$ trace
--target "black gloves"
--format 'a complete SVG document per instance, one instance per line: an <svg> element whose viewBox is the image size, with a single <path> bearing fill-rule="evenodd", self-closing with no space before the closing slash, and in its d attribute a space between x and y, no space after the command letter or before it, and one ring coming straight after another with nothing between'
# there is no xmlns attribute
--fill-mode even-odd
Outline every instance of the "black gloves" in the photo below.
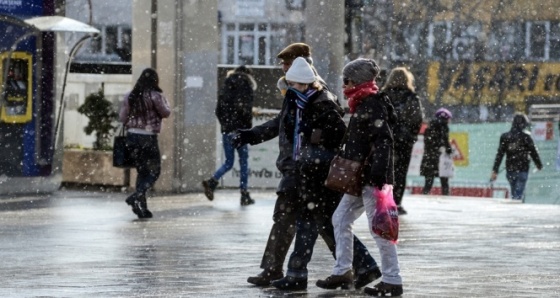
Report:
<svg viewBox="0 0 560 298"><path fill-rule="evenodd" d="M240 129L235 132L231 133L232 137L232 145L234 148L238 148L246 144L250 143L253 137L253 134L250 129Z"/></svg>
<svg viewBox="0 0 560 298"><path fill-rule="evenodd" d="M446 151L446 153L450 155L450 154L454 153L453 152L452 148L447 148Z"/></svg>
<svg viewBox="0 0 560 298"><path fill-rule="evenodd" d="M380 190L382 189L385 183L385 177L376 175L375 175L373 177L372 175L370 182L371 180L372 185L376 187Z"/></svg>

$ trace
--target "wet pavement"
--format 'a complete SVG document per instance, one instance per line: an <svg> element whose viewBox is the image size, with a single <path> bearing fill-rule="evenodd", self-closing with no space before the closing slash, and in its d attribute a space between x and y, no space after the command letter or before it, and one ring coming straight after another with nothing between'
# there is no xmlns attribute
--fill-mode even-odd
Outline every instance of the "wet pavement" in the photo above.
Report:
<svg viewBox="0 0 560 298"><path fill-rule="evenodd" d="M202 194L186 194L154 197L148 202L155 218L139 221L124 202L125 193L89 192L66 190L47 196L26 196L0 199L0 248L1 270L0 297L365 297L361 291L326 290L315 287L316 280L329 275L334 262L323 241L318 241L310 267L308 291L284 292L271 288L257 288L245 282L248 276L256 274L271 224L271 216L275 197L273 191L251 191L257 204L245 207L239 206L239 193L235 190L218 190L214 202L208 202ZM560 297L560 206L521 204L510 200L424 196L406 196L403 202L410 214L401 217L399 252L406 297ZM356 222L355 231L365 242L377 260L379 253L368 231L364 215Z"/></svg>

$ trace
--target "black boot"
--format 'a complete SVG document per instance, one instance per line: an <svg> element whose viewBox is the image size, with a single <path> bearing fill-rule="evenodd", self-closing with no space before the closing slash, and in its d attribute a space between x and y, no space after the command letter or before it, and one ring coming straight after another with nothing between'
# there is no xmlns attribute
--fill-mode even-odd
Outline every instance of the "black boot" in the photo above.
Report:
<svg viewBox="0 0 560 298"><path fill-rule="evenodd" d="M284 278L277 280L274 281L270 284L280 290L305 290L307 287L307 278L299 278L290 276L285 276Z"/></svg>
<svg viewBox="0 0 560 298"><path fill-rule="evenodd" d="M332 275L328 277L324 280L318 280L316 283L317 286L321 288L328 289L336 289L340 287L342 289L350 289L354 281L353 280L353 274L352 270L348 270L345 274L341 275Z"/></svg>
<svg viewBox="0 0 560 298"><path fill-rule="evenodd" d="M390 294L391 297L401 296L403 294L403 290L402 285L395 285L382 282L381 282L371 288L367 286L364 290L364 294L365 293L372 296L385 296L389 294Z"/></svg>
<svg viewBox="0 0 560 298"><path fill-rule="evenodd" d="M374 269L361 274L358 274L355 279L354 284L355 288L357 289L361 288L370 283L378 279L382 276L382 274L379 268L380 267L375 267Z"/></svg>
<svg viewBox="0 0 560 298"><path fill-rule="evenodd" d="M274 271L265 269L261 273L256 276L249 277L246 282L253 284L257 286L270 286L271 282L275 280L281 279L283 278L283 274L282 270L278 270Z"/></svg>
<svg viewBox="0 0 560 298"><path fill-rule="evenodd" d="M207 180L203 180L202 183L202 184L204 188L204 193L208 200L212 201L214 198L214 191L218 185L220 183L212 177Z"/></svg>
<svg viewBox="0 0 560 298"><path fill-rule="evenodd" d="M148 218L152 218L153 216L152 212L147 208L147 201L145 196L143 196L136 200L134 205L133 208L133 212L141 219Z"/></svg>
<svg viewBox="0 0 560 298"><path fill-rule="evenodd" d="M245 190L242 190L241 193L241 202L240 202L242 206L245 206L250 205L255 203L255 202L250 196L249 192Z"/></svg>
<svg viewBox="0 0 560 298"><path fill-rule="evenodd" d="M139 204L137 206L136 202L138 201L138 197L139 197L137 193L134 193L128 197L125 201L127 204L128 205L132 207L132 212L137 215L140 211Z"/></svg>

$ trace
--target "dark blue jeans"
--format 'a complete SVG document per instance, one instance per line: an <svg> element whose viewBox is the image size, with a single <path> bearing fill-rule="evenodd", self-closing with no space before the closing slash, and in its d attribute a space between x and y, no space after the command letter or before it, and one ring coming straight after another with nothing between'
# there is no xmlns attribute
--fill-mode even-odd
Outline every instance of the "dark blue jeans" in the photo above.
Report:
<svg viewBox="0 0 560 298"><path fill-rule="evenodd" d="M522 200L524 196L524 191L528 178L528 172L507 172L506 177L510 185L512 196L511 194L512 199L517 200Z"/></svg>
<svg viewBox="0 0 560 298"><path fill-rule="evenodd" d="M223 165L214 173L213 178L216 180L218 180L233 167L234 163L234 157L235 148L232 146L231 137L229 134L222 134L222 140L225 157L226 159ZM240 172L240 190L247 190L248 186L248 145L244 145L236 149L239 156Z"/></svg>
<svg viewBox="0 0 560 298"><path fill-rule="evenodd" d="M159 148L157 135L145 135L133 133L128 133L127 136L128 145L132 151L135 167L137 171L136 189L134 195L139 196L137 197L145 196L147 191L153 186L159 177L161 170L161 158Z"/></svg>

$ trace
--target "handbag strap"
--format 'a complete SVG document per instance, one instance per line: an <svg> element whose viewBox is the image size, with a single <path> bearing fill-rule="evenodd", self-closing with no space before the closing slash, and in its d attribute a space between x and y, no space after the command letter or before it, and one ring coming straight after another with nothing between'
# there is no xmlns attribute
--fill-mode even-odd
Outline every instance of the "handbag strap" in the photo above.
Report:
<svg viewBox="0 0 560 298"><path fill-rule="evenodd" d="M121 130L121 131L119 135L120 136L125 136L125 132L126 126L128 122L129 118L128 120L128 116L126 120L122 125Z"/></svg>

